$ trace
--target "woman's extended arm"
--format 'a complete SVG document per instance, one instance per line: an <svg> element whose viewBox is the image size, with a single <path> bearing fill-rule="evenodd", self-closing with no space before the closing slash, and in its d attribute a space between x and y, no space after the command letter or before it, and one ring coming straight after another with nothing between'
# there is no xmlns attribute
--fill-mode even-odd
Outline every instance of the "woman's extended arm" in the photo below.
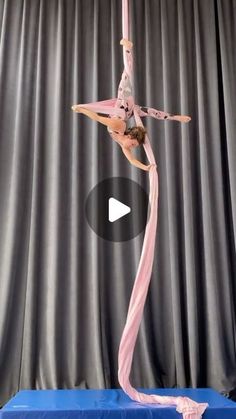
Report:
<svg viewBox="0 0 236 419"><path fill-rule="evenodd" d="M81 113L98 122L108 127L112 130L117 131L123 134L126 128L126 123L121 119L120 119L105 117L98 115L97 113L82 107L79 105L72 105L72 110L78 113Z"/></svg>
<svg viewBox="0 0 236 419"><path fill-rule="evenodd" d="M122 147L122 150L126 157L132 165L133 165L143 170L148 171L149 171L152 165L145 165L139 161L140 160L135 159L130 150L124 147Z"/></svg>

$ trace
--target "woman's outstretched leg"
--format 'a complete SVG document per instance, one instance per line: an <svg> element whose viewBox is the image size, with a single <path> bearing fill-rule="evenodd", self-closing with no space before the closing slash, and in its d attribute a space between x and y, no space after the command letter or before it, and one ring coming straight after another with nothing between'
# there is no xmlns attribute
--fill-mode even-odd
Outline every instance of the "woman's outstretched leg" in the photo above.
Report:
<svg viewBox="0 0 236 419"><path fill-rule="evenodd" d="M133 64L132 47L133 45L131 41L124 39L122 39L120 43L123 47L124 59L124 68L119 85L118 90L116 105L116 107L124 110L126 115L125 120L129 119L133 115L134 101L132 90L132 85L131 81L133 68Z"/></svg>
<svg viewBox="0 0 236 419"><path fill-rule="evenodd" d="M157 119L164 120L170 120L182 122L189 122L191 119L191 117L183 115L176 115L166 112L154 109L155 108L145 107L141 107L139 105L138 109L138 112L141 117L150 116Z"/></svg>
<svg viewBox="0 0 236 419"><path fill-rule="evenodd" d="M133 57L132 53L133 43L130 41L126 39L122 39L119 44L123 46L123 56L124 66L124 70L128 75L130 79L132 78L133 70Z"/></svg>
<svg viewBox="0 0 236 419"><path fill-rule="evenodd" d="M71 109L78 113L81 113L87 116L91 119L100 123L106 126L110 131L114 131L122 133L124 133L126 128L126 123L120 118L116 118L104 117L95 112L90 109L86 108L81 105L74 105Z"/></svg>
<svg viewBox="0 0 236 419"><path fill-rule="evenodd" d="M101 101L85 104L72 105L72 110L79 113L81 108L90 110L97 113L102 114L114 116L116 116L122 119L125 119L125 110L116 108L116 104L117 100L116 98L114 99L110 99L103 101Z"/></svg>

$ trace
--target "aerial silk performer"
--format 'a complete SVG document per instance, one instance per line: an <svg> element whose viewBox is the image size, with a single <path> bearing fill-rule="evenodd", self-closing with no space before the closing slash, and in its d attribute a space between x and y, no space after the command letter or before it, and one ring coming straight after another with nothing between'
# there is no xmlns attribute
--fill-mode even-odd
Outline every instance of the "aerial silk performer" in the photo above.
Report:
<svg viewBox="0 0 236 419"><path fill-rule="evenodd" d="M132 153L132 149L143 144L146 152L148 151L145 145L148 141L147 136L145 137L146 132L139 117L151 116L157 119L178 121L181 122L189 122L191 118L187 116L175 115L148 107L139 106L134 103L134 98L132 94L132 83L131 81L133 69L132 42L125 38L123 38L120 43L123 45L124 69L118 88L117 98L86 104L73 105L71 109L78 113L81 113L106 126L112 139L120 145L124 154L131 164L143 170L149 171L152 167L156 167L154 156L153 157L153 162L146 166L135 158ZM136 127L128 128L127 122L134 117L136 122ZM106 114L106 117L99 114Z"/></svg>
<svg viewBox="0 0 236 419"><path fill-rule="evenodd" d="M154 257L158 204L158 178L155 159L149 139L140 117L149 116L159 119L166 119L187 122L192 118L186 116L174 115L151 108L143 107L135 104L132 92L132 73L133 69L132 50L132 43L129 39L128 14L128 0L122 0L122 8L123 38L121 42L123 49L124 69L118 89L117 98L88 104L73 105L72 109L76 112L82 113L94 120L106 126L112 139L120 145L124 154L131 164L141 169L149 172L149 191L150 213L146 227L141 255L129 305L127 317L120 344L118 358L118 379L122 388L131 399L143 404L176 405L178 413L182 413L183 419L200 419L208 405L204 403L198 403L186 397L177 397L142 394L132 387L129 380L135 345L142 317L151 276ZM132 149L143 144L149 163L147 166L133 157ZM128 128L128 123L132 117L135 121L135 126Z"/></svg>

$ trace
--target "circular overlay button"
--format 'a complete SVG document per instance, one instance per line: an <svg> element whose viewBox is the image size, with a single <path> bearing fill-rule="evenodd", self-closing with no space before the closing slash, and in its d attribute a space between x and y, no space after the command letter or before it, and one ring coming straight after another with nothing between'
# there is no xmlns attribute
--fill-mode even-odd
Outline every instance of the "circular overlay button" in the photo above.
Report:
<svg viewBox="0 0 236 419"><path fill-rule="evenodd" d="M95 186L88 195L85 206L86 217L90 226L97 235L109 241L120 242L129 240L135 237L143 231L147 223L148 211L148 196L144 189L137 183L127 178L117 177L113 177L104 180Z"/></svg>

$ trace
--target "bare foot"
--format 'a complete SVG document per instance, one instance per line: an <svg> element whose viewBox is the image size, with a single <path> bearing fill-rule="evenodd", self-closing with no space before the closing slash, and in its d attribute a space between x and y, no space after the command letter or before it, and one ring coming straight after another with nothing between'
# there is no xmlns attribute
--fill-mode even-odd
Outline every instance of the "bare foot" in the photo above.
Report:
<svg viewBox="0 0 236 419"><path fill-rule="evenodd" d="M178 120L180 122L188 123L191 119L191 117L182 115L178 115L176 116L176 120Z"/></svg>
<svg viewBox="0 0 236 419"><path fill-rule="evenodd" d="M81 108L80 105L73 105L71 108L73 111L78 113L81 112Z"/></svg>
<svg viewBox="0 0 236 419"><path fill-rule="evenodd" d="M127 39L123 38L122 40L121 38L120 45L124 46L128 49L132 49L133 45L133 43Z"/></svg>

